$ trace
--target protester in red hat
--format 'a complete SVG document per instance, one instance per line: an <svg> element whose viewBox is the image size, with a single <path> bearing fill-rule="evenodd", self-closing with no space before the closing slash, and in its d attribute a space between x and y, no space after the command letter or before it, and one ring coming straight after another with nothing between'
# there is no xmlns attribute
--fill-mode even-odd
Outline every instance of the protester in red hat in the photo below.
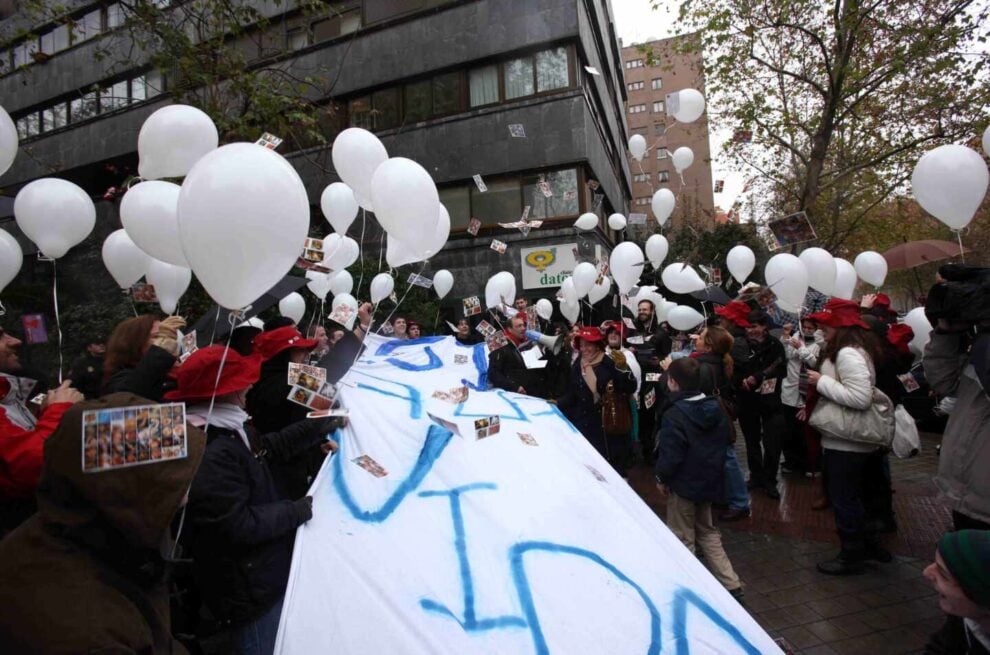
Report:
<svg viewBox="0 0 990 655"><path fill-rule="evenodd" d="M254 427L260 432L275 432L305 418L309 408L288 400L292 387L288 382L289 364L307 364L311 352L319 343L317 339L308 339L293 325L279 327L277 323L254 338L254 354L262 360L259 378L247 396L247 411L253 418ZM294 499L303 497L308 489L311 477L323 461L317 450L310 456L303 455L299 461L273 467L273 472L280 487L287 497Z"/></svg>
<svg viewBox="0 0 990 655"><path fill-rule="evenodd" d="M897 312L891 306L891 300L889 296L885 294L880 293L876 294L866 294L861 299L860 305L862 313L874 316L890 324L895 322L897 318Z"/></svg>
<svg viewBox="0 0 990 655"><path fill-rule="evenodd" d="M809 384L814 386L819 396L809 421L821 432L829 496L832 503L841 549L836 558L817 564L819 572L835 575L864 573L867 560L890 562L892 556L878 544L875 533L868 530L864 480L871 456L879 449L871 440L880 436L857 431L867 429L864 422L855 420L856 412L869 412L873 401L877 366L882 362L883 352L878 338L861 318L858 305L854 301L832 298L822 311L808 316L822 328L826 343L821 359L821 372L809 371ZM820 411L822 416L849 416L849 421L830 421L815 420Z"/></svg>
<svg viewBox="0 0 990 655"><path fill-rule="evenodd" d="M207 432L207 450L189 491L188 518L192 525L191 549L194 562L194 574L207 606L218 620L231 628L238 652L272 652L288 577L295 529L312 517L310 496L291 501L280 492L269 469L270 462L290 461L306 450L325 442L329 433L338 426L330 419L305 420L291 425L278 432L260 435L248 425L249 417L244 408L248 391L259 378L261 361L256 357L246 357L216 344L193 353L176 372L178 388L167 394L166 400L187 402L187 422ZM257 642L258 650L249 650L251 641Z"/></svg>
<svg viewBox="0 0 990 655"><path fill-rule="evenodd" d="M750 359L749 343L746 337L746 330L750 325L748 318L750 307L747 303L733 299L725 307L716 307L714 311L717 316L717 325L729 332L733 339L731 355L733 362L734 377L733 382L738 389L741 385L742 374L745 369L745 365Z"/></svg>
<svg viewBox="0 0 990 655"><path fill-rule="evenodd" d="M613 357L605 356L605 338L598 327L584 327L578 330L575 340L575 349L580 353L572 366L570 382L566 394L558 400L558 406L568 419L624 478L630 451L630 443L627 435L605 437L602 416L602 401L610 382L618 394L633 394L636 388L635 380L622 353L615 353Z"/></svg>

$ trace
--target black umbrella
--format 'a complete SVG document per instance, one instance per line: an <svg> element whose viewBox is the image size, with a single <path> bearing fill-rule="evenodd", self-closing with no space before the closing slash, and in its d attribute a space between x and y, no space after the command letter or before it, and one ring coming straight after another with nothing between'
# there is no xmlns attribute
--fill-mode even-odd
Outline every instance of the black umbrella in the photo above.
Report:
<svg viewBox="0 0 990 655"><path fill-rule="evenodd" d="M719 305L725 305L729 303L731 299L722 287L715 285L711 285L702 290L694 292L690 294L693 298L700 300L703 302L708 302Z"/></svg>
<svg viewBox="0 0 990 655"><path fill-rule="evenodd" d="M287 275L268 291L253 302L245 314L235 320L231 319L231 311L215 305L203 316L196 322L192 329L196 330L198 343L201 348L227 336L233 327L233 323L239 323L255 316L279 302L282 298L303 287L306 283L306 279L298 276Z"/></svg>

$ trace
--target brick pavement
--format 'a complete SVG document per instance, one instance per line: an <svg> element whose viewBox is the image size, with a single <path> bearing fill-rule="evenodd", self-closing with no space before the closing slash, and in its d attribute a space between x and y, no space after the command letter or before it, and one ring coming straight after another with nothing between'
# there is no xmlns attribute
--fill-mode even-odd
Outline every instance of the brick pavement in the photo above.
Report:
<svg viewBox="0 0 990 655"><path fill-rule="evenodd" d="M752 496L752 518L721 526L727 554L746 586L745 606L772 636L784 639L793 652L804 655L920 653L928 637L944 621L934 593L920 573L933 556L936 541L952 521L948 512L937 503L931 478L937 465L935 447L940 437L925 434L922 455L908 460L891 459L895 510L899 527L897 534L884 536L884 544L896 555L894 563L873 566L866 575L845 577L826 576L817 572L814 564L835 554L838 544L831 511L812 511L812 482L803 476L782 476L781 501L773 501L757 491ZM661 518L665 517L665 502L656 490L650 469L638 466L630 473L630 483ZM737 439L737 452L744 469L746 460L743 440Z"/></svg>

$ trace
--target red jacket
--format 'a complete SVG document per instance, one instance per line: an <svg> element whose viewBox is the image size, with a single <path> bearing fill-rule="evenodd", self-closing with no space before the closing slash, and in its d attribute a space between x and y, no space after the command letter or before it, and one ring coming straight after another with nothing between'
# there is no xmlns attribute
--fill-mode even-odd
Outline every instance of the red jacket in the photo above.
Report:
<svg viewBox="0 0 990 655"><path fill-rule="evenodd" d="M32 496L38 483L42 468L44 443L58 425L64 413L71 407L73 403L56 403L48 406L42 413L33 430L26 430L10 421L4 408L0 407L0 500L27 498Z"/></svg>

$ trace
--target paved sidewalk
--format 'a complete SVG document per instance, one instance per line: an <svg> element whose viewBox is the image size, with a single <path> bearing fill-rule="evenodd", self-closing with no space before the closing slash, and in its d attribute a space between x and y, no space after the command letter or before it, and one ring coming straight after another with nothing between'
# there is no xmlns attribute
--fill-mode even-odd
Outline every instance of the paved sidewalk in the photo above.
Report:
<svg viewBox="0 0 990 655"><path fill-rule="evenodd" d="M920 653L929 635L942 624L943 617L932 589L920 572L933 558L936 540L951 523L949 512L938 504L931 479L937 466L935 447L940 437L923 434L923 454L907 461L891 457L895 510L899 527L897 534L884 536L884 544L897 556L892 564L876 564L866 575L841 577L818 574L814 564L835 555L838 545L831 511L812 511L812 481L802 476L782 476L782 499L777 503L756 490L752 498L752 518L722 525L723 540L730 559L745 585L744 605L772 636L782 638L793 652L804 654L879 654ZM656 489L650 469L639 466L631 472L630 483L661 518L665 517L665 502ZM740 461L745 469L745 448L740 438L736 443Z"/></svg>

